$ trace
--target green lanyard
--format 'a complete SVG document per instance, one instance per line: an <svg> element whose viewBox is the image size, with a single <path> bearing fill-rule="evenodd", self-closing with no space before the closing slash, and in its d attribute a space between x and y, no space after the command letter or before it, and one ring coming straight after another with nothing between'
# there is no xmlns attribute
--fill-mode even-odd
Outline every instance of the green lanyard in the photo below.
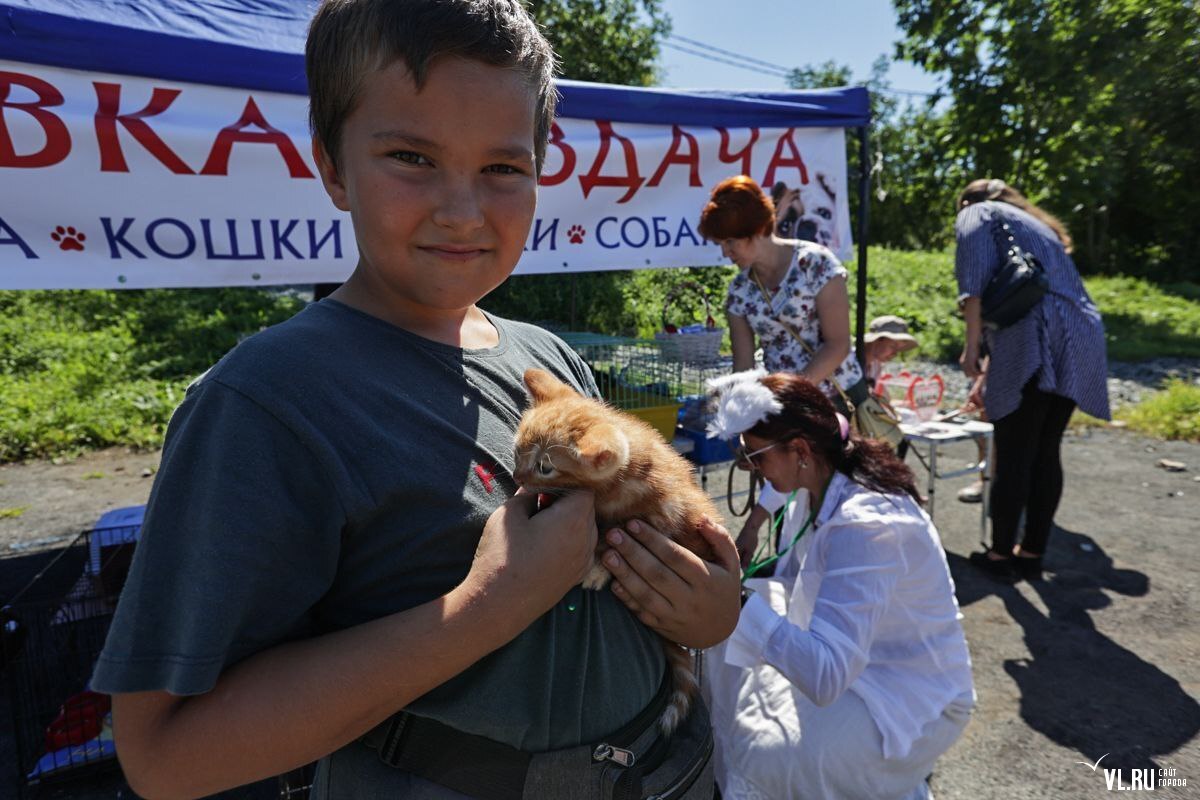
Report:
<svg viewBox="0 0 1200 800"><path fill-rule="evenodd" d="M752 577L763 568L774 563L793 548L800 538L808 531L815 519L819 510L819 505L814 507L807 520L793 538L788 547L773 556L759 560L767 547L767 542L760 543L750 564L745 571L742 580L744 581ZM776 516L773 522L771 539L775 539L796 494L796 490L793 490Z"/></svg>

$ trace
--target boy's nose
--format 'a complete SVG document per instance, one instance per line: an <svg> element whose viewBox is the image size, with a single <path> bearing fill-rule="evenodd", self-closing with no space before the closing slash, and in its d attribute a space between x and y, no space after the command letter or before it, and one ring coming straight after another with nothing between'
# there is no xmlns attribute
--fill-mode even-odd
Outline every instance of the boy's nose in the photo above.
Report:
<svg viewBox="0 0 1200 800"><path fill-rule="evenodd" d="M442 227L458 231L471 230L481 227L484 222L483 204L478 189L470 179L448 179L441 192L439 199L432 216L434 223Z"/></svg>

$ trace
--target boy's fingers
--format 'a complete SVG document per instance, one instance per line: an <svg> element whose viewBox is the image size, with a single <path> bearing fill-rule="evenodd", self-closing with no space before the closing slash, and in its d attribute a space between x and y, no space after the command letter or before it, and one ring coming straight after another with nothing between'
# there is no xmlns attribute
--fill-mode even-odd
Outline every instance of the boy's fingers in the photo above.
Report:
<svg viewBox="0 0 1200 800"><path fill-rule="evenodd" d="M656 608L666 610L670 608L670 602L664 595L655 589L654 578L649 580L631 566L619 552L614 549L603 555L603 563L613 576L615 582L620 584L628 599L624 598L627 604L635 604L641 612ZM662 569L661 562L658 567Z"/></svg>
<svg viewBox="0 0 1200 800"><path fill-rule="evenodd" d="M710 544L716 557L719 565L730 571L737 570L740 562L740 558L737 547L727 530L706 517L698 527L698 531L705 540Z"/></svg>
<svg viewBox="0 0 1200 800"><path fill-rule="evenodd" d="M682 576L681 569L685 570L689 567L703 568L703 562L698 556L676 543L653 527L639 520L630 520L624 529L653 556L654 560L670 567L674 575ZM655 565L643 557L636 562L632 548L628 555L623 547L617 547L630 560L634 567L640 570L643 562L649 568Z"/></svg>

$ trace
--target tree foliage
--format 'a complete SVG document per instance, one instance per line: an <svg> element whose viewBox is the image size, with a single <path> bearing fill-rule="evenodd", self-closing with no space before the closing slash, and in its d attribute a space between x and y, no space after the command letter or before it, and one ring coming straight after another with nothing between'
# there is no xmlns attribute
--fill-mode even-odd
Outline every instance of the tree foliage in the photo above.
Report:
<svg viewBox="0 0 1200 800"><path fill-rule="evenodd" d="M527 0L530 10L560 57L563 78L636 86L651 86L657 78L656 66L661 40L670 32L670 19L661 8L661 0ZM564 328L590 328L612 333L646 333L648 316L638 307L639 295L660 296L667 285L684 278L676 270L657 270L635 281L626 272L605 272L584 274L513 276L489 295L481 305L498 314L547 323Z"/></svg>
<svg viewBox="0 0 1200 800"><path fill-rule="evenodd" d="M528 7L561 59L563 78L639 86L651 86L656 78L655 64L660 53L660 40L670 32L670 18L662 11L661 0L528 0Z"/></svg>
<svg viewBox="0 0 1200 800"><path fill-rule="evenodd" d="M1169 279L1200 276L1200 195L1195 188L1200 177L1200 150L1194 142L1200 122L1200 14L1194 0L894 0L905 35L898 53L932 72L943 74L954 105L941 117L921 120L936 126L942 161L956 177L1003 177L1066 222L1077 242L1077 260L1086 268Z"/></svg>

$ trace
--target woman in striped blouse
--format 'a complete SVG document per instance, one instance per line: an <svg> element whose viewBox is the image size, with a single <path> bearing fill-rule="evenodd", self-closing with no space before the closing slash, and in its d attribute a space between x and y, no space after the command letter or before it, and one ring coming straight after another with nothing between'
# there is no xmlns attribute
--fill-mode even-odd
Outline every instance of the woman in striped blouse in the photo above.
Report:
<svg viewBox="0 0 1200 800"><path fill-rule="evenodd" d="M1028 201L1021 193L996 178L971 181L959 198L956 226L956 276L960 292L959 303L966 321L966 340L960 362L968 377L979 377L985 347L988 358L984 406L995 427L995 469L991 495L992 545L984 552L973 554L970 561L989 575L1004 580L1040 578L1044 553L1062 491L1061 437L1076 406L1092 416L1109 419L1104 328L1098 310L1087 293L1071 255L1071 238L1060 221ZM981 294L1001 265L1008 234L1024 250L1032 253L1046 269L1051 289L1025 317L1002 329L985 329L981 317ZM1022 513L1026 514L1024 535L1018 545L1016 539Z"/></svg>

